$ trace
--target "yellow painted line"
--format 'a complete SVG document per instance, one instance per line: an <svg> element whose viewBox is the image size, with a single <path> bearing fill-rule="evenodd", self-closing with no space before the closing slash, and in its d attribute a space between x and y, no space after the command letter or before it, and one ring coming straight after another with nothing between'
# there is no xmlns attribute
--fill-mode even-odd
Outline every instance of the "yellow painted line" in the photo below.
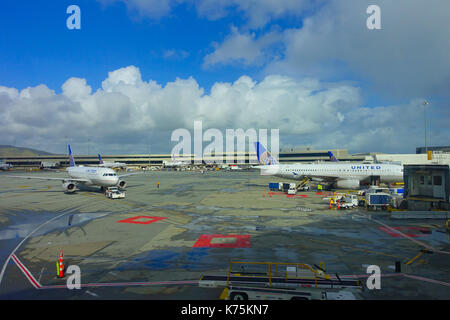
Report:
<svg viewBox="0 0 450 320"><path fill-rule="evenodd" d="M423 253L421 250L416 256L406 263L406 265L410 265L411 264L423 254Z"/></svg>
<svg viewBox="0 0 450 320"><path fill-rule="evenodd" d="M24 185L22 186L18 186L18 188L29 188L32 186Z"/></svg>

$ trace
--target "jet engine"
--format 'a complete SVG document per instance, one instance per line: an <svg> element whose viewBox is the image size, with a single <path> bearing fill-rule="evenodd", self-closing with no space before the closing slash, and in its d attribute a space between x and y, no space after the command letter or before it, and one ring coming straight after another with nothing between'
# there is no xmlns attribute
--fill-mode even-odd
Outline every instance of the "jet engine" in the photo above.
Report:
<svg viewBox="0 0 450 320"><path fill-rule="evenodd" d="M76 185L72 182L63 182L62 186L65 191L65 192L70 193L75 192L76 188Z"/></svg>
<svg viewBox="0 0 450 320"><path fill-rule="evenodd" d="M122 180L120 180L118 184L119 188L123 189L125 188L127 184L126 181Z"/></svg>
<svg viewBox="0 0 450 320"><path fill-rule="evenodd" d="M336 182L336 186L339 188L346 189L358 189L360 186L360 184L359 180L353 179L347 179L345 180L339 180Z"/></svg>

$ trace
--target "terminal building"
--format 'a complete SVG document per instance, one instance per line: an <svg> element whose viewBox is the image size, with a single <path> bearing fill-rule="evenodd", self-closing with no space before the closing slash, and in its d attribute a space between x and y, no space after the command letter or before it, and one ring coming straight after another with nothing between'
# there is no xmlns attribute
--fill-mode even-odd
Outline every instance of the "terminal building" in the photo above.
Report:
<svg viewBox="0 0 450 320"><path fill-rule="evenodd" d="M308 163L319 161L330 161L328 151L330 151L341 161L363 162L367 160L369 156L363 155L350 155L346 149L324 150L316 150L311 148L299 149L297 148L293 149L280 150L278 157L280 163L297 163L301 162ZM141 167L148 166L163 166L164 163L172 161L172 154L131 154L129 155L103 155L102 160L109 162L123 162L130 166L137 166ZM23 168L42 167L42 163L57 163L62 167L67 167L69 163L68 155L37 155L35 156L16 156L6 157L3 159L5 163L9 163L17 168ZM255 152L237 152L231 153L223 152L222 157L223 161L228 163L245 164L257 164L257 158ZM77 165L95 165L99 163L98 155L74 155ZM197 161L201 162L201 159L196 158L194 154L182 156L183 160ZM212 157L205 156L203 160L212 160Z"/></svg>
<svg viewBox="0 0 450 320"><path fill-rule="evenodd" d="M393 154L373 153L351 154L345 149L318 150L308 147L302 148L287 148L281 149L278 155L278 159L280 163L304 163L323 162L330 161L328 151L331 151L339 161L370 163L384 162L397 163L405 165L410 164L450 164L450 152L445 152L446 148L450 147L433 147L428 148L428 153L404 154ZM61 167L67 167L69 163L68 155L50 155L25 156L7 156L3 157L3 162L8 163L17 168L39 168L48 167L48 164L57 164ZM103 155L102 158L105 162L122 162L132 167L140 167L163 166L165 163L173 161L171 154L130 154L128 155ZM231 153L223 152L222 157L224 163L247 164L245 165L258 164L255 152L237 152ZM99 162L97 155L75 155L75 160L78 165L97 165ZM182 160L186 160L198 163L202 163L202 159L198 159L195 155L191 154L182 156ZM204 156L203 161L213 160L215 158ZM416 149L420 151L422 147Z"/></svg>

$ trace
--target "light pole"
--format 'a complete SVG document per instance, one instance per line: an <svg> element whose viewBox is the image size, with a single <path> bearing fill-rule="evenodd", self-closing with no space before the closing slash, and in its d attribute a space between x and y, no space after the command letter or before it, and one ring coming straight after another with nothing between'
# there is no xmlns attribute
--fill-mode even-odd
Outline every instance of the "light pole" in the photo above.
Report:
<svg viewBox="0 0 450 320"><path fill-rule="evenodd" d="M423 102L424 108L424 136L425 144L426 154L428 154L427 141L427 130L426 113L426 106L430 104L426 101Z"/></svg>

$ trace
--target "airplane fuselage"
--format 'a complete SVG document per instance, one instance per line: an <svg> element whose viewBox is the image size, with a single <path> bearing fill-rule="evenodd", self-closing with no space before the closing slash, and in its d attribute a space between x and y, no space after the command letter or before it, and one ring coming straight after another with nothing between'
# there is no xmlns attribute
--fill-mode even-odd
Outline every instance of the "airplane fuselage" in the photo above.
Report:
<svg viewBox="0 0 450 320"><path fill-rule="evenodd" d="M348 163L333 163L331 164L282 164L266 166L260 166L262 174L267 175L272 175L284 178L299 180L303 179L305 177L309 177L314 180L321 181L329 179L344 180L356 180L363 181L372 177L380 177L380 182L384 182L389 183L403 181L403 165L383 164L370 164Z"/></svg>
<svg viewBox="0 0 450 320"><path fill-rule="evenodd" d="M85 179L88 181L83 184L90 185L94 185L104 187L108 187L115 186L119 183L119 178L115 172L115 171L109 168L93 167L87 167L76 166L72 167L68 167L66 170L70 178L77 179Z"/></svg>

